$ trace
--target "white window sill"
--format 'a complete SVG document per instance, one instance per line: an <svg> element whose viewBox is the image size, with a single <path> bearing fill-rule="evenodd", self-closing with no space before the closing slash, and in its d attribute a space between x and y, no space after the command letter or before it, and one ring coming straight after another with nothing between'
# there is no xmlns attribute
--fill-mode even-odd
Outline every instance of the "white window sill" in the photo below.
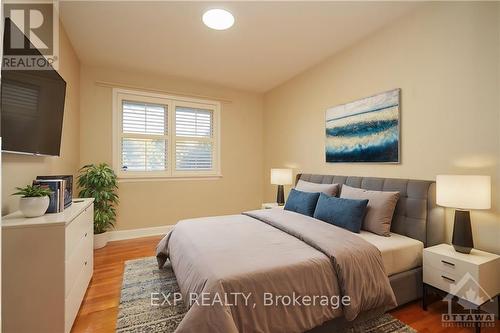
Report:
<svg viewBox="0 0 500 333"><path fill-rule="evenodd" d="M139 182L150 182L155 181L153 182L164 181L181 181L216 180L223 178L222 173L217 175L204 175L170 176L164 176L150 177L152 176L146 177L136 176L122 177L118 176L118 183Z"/></svg>

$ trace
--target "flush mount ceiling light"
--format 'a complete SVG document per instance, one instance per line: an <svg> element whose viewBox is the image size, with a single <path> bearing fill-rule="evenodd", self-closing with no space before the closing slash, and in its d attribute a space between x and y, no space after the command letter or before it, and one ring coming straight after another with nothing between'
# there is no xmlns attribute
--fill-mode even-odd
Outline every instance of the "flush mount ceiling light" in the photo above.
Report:
<svg viewBox="0 0 500 333"><path fill-rule="evenodd" d="M210 28L217 30L225 30L231 27L234 23L234 17L230 12L223 9L212 9L205 12L202 17L204 24Z"/></svg>

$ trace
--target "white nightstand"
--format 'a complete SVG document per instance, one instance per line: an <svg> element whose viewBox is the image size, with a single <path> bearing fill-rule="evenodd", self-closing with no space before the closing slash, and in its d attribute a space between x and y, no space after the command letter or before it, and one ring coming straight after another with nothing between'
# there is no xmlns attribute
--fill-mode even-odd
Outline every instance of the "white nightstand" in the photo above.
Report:
<svg viewBox="0 0 500 333"><path fill-rule="evenodd" d="M263 209L274 209L272 208L283 209L284 207L285 206L280 206L276 203L263 203L261 207Z"/></svg>
<svg viewBox="0 0 500 333"><path fill-rule="evenodd" d="M422 306L425 311L427 307L427 287L431 286L449 294L448 299L451 301L454 296L478 309L480 306L494 298L500 296L500 256L498 255L474 249L468 254L459 253L454 250L453 246L446 244L441 244L436 246L425 248L423 252L423 293ZM476 324L476 333L480 328Z"/></svg>

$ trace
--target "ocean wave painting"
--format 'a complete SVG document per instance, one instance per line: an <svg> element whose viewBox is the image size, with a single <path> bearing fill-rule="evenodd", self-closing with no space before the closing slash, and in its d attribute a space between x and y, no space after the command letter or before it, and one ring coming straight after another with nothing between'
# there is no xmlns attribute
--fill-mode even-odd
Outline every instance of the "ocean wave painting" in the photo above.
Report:
<svg viewBox="0 0 500 333"><path fill-rule="evenodd" d="M400 103L400 88L327 109L326 114L326 162L390 162L395 163L399 162L399 149L400 127L399 123Z"/></svg>

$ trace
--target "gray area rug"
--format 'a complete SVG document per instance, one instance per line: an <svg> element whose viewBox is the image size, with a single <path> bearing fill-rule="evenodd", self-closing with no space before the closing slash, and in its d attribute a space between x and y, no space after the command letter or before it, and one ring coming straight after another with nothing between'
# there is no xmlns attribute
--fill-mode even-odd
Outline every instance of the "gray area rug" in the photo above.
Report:
<svg viewBox="0 0 500 333"><path fill-rule="evenodd" d="M171 293L178 292L179 288L174 274L168 262L162 270L158 269L155 256L141 259L126 261L125 266L117 324L116 332L121 333L143 332L154 333L173 333L187 310L183 304L159 306L152 306L151 293ZM412 333L416 331L389 314L385 314L375 319L367 321L343 332L334 333L359 333L363 332L380 333Z"/></svg>

